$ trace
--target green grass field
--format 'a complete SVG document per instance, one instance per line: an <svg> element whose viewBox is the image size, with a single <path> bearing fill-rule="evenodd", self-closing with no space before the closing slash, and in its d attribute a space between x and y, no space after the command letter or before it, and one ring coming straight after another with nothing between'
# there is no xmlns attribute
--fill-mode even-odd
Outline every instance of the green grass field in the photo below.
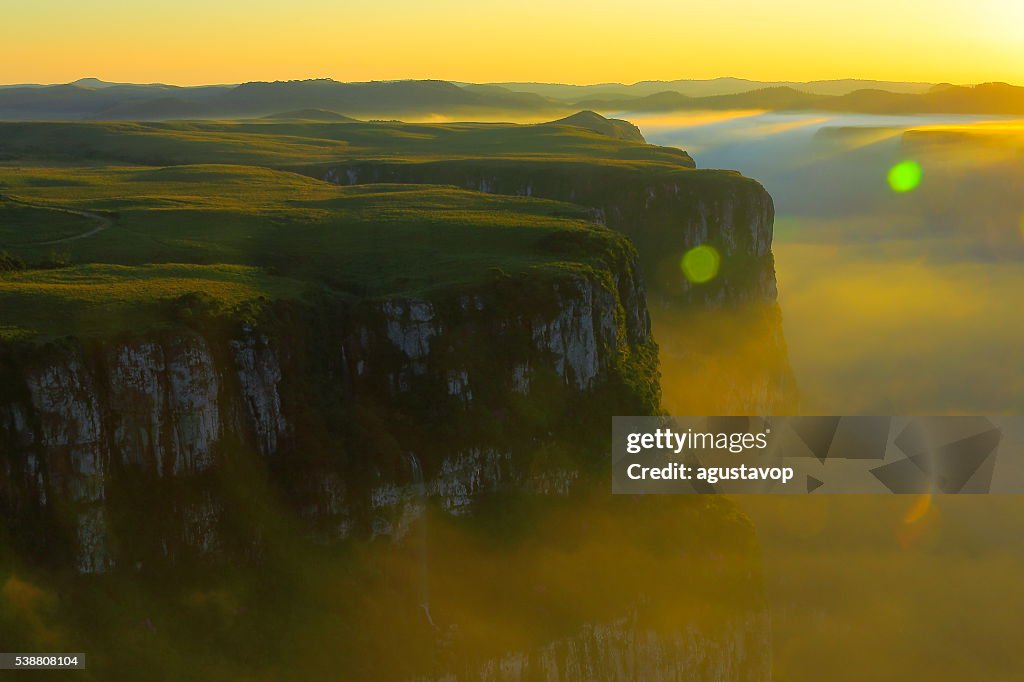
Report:
<svg viewBox="0 0 1024 682"><path fill-rule="evenodd" d="M162 302L189 293L204 293L229 308L257 298L295 298L317 291L348 297L419 296L480 283L500 273L533 277L563 276L570 271L604 266L610 256L630 248L624 236L590 222L585 207L542 199L481 193L439 184L375 184L340 186L288 170L329 162L365 160L412 162L488 159L499 170L529 161L532 168L602 166L654 173L707 173L689 170L685 153L563 125L462 124L434 125L344 122L252 121L189 123L0 123L0 251L28 267L0 272L0 336L19 337L108 334L159 323Z"/></svg>
<svg viewBox="0 0 1024 682"><path fill-rule="evenodd" d="M157 166L221 163L275 167L359 159L522 158L658 163L675 167L688 157L681 150L622 140L580 127L550 124L410 124L395 122L332 122L260 120L229 122L19 123L0 123L0 162L21 159L54 163L95 164L124 163Z"/></svg>
<svg viewBox="0 0 1024 682"><path fill-rule="evenodd" d="M245 166L184 166L158 169L133 167L0 169L4 195L32 203L32 207L1 200L0 249L30 265L29 269L0 274L0 335L17 337L104 334L156 323L160 302L189 293L205 293L229 307L254 298L296 298L313 288L348 296L420 295L482 281L497 271L547 277L599 263L609 250L623 247L624 237L587 222L582 208L545 200L489 195L446 187L417 185L372 185L340 187L295 174ZM95 221L57 208L112 216L108 227L87 237L52 243L93 228ZM57 260L71 265L54 269L30 266ZM563 234L573 242L572 253L565 253Z"/></svg>
<svg viewBox="0 0 1024 682"><path fill-rule="evenodd" d="M57 210L28 206L7 201L0 201L0 242L8 247L24 246L68 238L88 232L95 224L86 217Z"/></svg>
<svg viewBox="0 0 1024 682"><path fill-rule="evenodd" d="M153 326L157 307L187 294L202 294L229 308L259 298L298 297L304 286L296 280L268 275L258 268L229 265L158 264L131 267L101 264L91 264L41 271L26 271L10 273L0 278L0 304L5 312L0 328L0 337L15 338L39 336L60 337L70 332L82 336L97 336L128 329Z"/></svg>

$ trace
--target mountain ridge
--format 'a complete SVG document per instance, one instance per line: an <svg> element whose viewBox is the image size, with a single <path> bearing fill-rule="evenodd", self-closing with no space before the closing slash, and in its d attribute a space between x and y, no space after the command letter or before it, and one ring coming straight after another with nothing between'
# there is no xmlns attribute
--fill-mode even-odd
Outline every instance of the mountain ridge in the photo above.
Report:
<svg viewBox="0 0 1024 682"><path fill-rule="evenodd" d="M900 91L900 86L877 81L828 81L837 94L812 93L793 84L746 82L756 87L745 91L698 95L667 89L664 83L653 81L654 91L639 96L621 91L609 93L582 90L590 96L559 97L493 84L461 84L440 80L415 80L344 82L327 79L280 81L255 81L234 85L177 86L158 84L118 84L89 78L62 85L0 86L0 120L146 120L255 118L302 110L325 110L352 117L381 118L409 117L414 118L461 117L465 120L494 120L520 117L555 118L584 109L600 113L724 109L812 110L894 114L917 113L1024 114L1024 87L1001 83L984 83L973 86L910 84L921 92ZM852 84L873 86L847 90ZM558 84L539 84L558 89ZM745 83L732 78L729 83Z"/></svg>

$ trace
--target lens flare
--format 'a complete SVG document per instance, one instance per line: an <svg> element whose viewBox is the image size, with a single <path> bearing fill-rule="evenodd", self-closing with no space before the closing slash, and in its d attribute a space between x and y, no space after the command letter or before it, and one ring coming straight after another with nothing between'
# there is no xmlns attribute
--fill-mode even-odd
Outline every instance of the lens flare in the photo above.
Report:
<svg viewBox="0 0 1024 682"><path fill-rule="evenodd" d="M914 189L920 184L923 174L922 168L917 162L908 160L899 163L892 167L888 174L888 181L891 187L895 192L902 193L910 191Z"/></svg>
<svg viewBox="0 0 1024 682"><path fill-rule="evenodd" d="M912 506L905 514L903 520L907 524L913 524L918 522L925 518L931 509L932 505L931 494L923 494L917 498Z"/></svg>
<svg viewBox="0 0 1024 682"><path fill-rule="evenodd" d="M903 517L903 522L897 530L897 539L900 545L904 549L916 548L920 549L932 546L938 541L940 530L939 511L930 493L918 496Z"/></svg>
<svg viewBox="0 0 1024 682"><path fill-rule="evenodd" d="M714 247L705 244L695 247L684 254L681 263L682 272L690 282L697 284L703 284L714 278L718 273L720 262L720 255Z"/></svg>

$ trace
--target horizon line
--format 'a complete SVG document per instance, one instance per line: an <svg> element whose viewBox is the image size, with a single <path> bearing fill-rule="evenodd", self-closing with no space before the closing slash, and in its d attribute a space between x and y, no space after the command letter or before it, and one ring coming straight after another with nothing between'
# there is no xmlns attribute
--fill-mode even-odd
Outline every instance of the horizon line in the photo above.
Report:
<svg viewBox="0 0 1024 682"><path fill-rule="evenodd" d="M356 84L362 83L434 81L470 85L500 85L504 84L545 85L576 87L622 86L627 87L650 83L707 82L726 80L744 81L755 84L776 83L810 84L846 81L903 84L928 85L948 84L961 87L970 87L991 83L1017 84L999 80L985 80L972 83L956 83L949 81L903 80L856 77L842 77L806 80L797 80L780 78L765 80L726 75L707 78L644 79L631 82L605 81L581 83L535 80L507 80L473 81L457 79L433 78L386 78L363 80L341 80L328 76L311 76L303 78L262 80L249 80L234 82L184 84L161 81L129 81L107 80L93 76L86 76L64 82L20 82L0 83L0 87L50 87L75 84L84 81L95 81L114 85L163 86L186 88L197 87L234 87L251 83L304 82L317 80Z"/></svg>

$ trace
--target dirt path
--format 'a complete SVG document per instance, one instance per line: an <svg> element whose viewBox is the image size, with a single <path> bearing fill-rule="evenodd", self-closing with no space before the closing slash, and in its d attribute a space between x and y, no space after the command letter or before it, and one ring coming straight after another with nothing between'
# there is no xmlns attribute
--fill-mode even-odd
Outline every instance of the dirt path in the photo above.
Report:
<svg viewBox="0 0 1024 682"><path fill-rule="evenodd" d="M0 198L11 203L38 209L55 211L80 216L96 222L96 226L92 229L82 233L68 237L52 240L23 243L19 246L39 246L54 245L84 239L95 235L109 228L114 224L112 219L96 213L77 209L41 204L36 204L5 195Z"/></svg>

